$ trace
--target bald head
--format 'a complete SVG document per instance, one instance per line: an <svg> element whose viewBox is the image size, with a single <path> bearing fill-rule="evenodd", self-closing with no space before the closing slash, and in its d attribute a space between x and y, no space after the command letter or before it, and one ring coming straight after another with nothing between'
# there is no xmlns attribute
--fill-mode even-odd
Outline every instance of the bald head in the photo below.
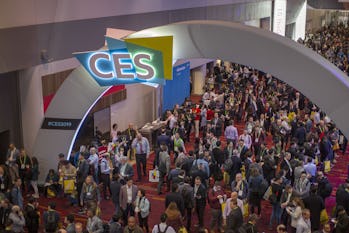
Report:
<svg viewBox="0 0 349 233"><path fill-rule="evenodd" d="M128 227L131 229L135 229L136 225L136 221L135 217L132 216L128 218Z"/></svg>
<svg viewBox="0 0 349 233"><path fill-rule="evenodd" d="M234 190L231 194L231 199L233 200L237 200L238 196L238 193L235 191Z"/></svg>

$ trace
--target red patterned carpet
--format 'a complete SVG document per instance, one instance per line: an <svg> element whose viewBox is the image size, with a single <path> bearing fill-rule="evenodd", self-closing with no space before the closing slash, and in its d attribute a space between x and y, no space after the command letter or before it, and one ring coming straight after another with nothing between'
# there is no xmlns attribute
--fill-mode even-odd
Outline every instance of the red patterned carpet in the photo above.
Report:
<svg viewBox="0 0 349 233"><path fill-rule="evenodd" d="M159 223L160 214L165 210L164 202L165 198L165 193L159 196L156 191L157 183L149 183L145 177L141 183L136 183L136 185L145 189L147 196L151 202L152 210L149 219L149 224L152 229L154 224ZM347 167L349 163L349 150L345 155L341 155L337 160L337 164L332 169L328 176L333 186L333 191L331 197L328 198L326 202L326 207L330 215L332 209L335 204L335 193L339 184L343 183L347 177ZM40 198L40 210L42 211L46 209L48 202L53 201L57 202L57 209L61 214L61 216L65 216L66 214L73 213L78 221L82 222L86 222L86 216L77 214L79 209L76 207L70 207L67 199L60 199L56 198L52 199ZM268 230L269 219L271 212L271 206L268 201L263 201L262 206L262 216L258 223L259 232L275 232L275 228L273 231ZM102 219L106 221L110 219L114 209L112 202L107 200L102 200L101 205L102 215ZM207 227L210 221L210 213L208 205L206 208L205 225ZM147 170L152 169L152 165L154 157L153 153L147 164ZM192 221L192 226L197 224L197 219L195 214ZM244 125L239 123L238 128L241 134ZM187 150L191 150L192 145L187 143L186 146ZM270 135L267 140L270 144L271 140ZM195 226L192 228L192 232L196 232ZM224 141L222 136L222 141Z"/></svg>

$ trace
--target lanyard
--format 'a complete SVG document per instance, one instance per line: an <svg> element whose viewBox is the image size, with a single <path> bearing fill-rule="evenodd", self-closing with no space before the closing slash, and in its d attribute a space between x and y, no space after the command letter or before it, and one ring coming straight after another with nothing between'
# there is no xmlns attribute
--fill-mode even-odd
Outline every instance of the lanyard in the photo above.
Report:
<svg viewBox="0 0 349 233"><path fill-rule="evenodd" d="M25 164L26 162L26 160L27 156L24 156L24 160L23 161L21 157L20 160L21 165Z"/></svg>

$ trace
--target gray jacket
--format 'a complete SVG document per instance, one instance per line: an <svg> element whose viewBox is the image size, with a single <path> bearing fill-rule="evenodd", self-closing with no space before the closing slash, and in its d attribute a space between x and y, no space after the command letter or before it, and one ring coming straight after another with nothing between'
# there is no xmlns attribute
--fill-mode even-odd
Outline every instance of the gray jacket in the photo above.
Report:
<svg viewBox="0 0 349 233"><path fill-rule="evenodd" d="M18 214L11 212L9 216L9 218L12 222L12 224L11 231L17 233L24 232L25 220L24 216L19 216Z"/></svg>
<svg viewBox="0 0 349 233"><path fill-rule="evenodd" d="M104 229L103 228L103 223L101 219L96 216L91 217L93 218L88 218L86 229L87 229L89 233L103 233Z"/></svg>
<svg viewBox="0 0 349 233"><path fill-rule="evenodd" d="M167 151L163 151L159 153L159 166L158 168L161 173L163 173L168 174L170 170L170 157Z"/></svg>

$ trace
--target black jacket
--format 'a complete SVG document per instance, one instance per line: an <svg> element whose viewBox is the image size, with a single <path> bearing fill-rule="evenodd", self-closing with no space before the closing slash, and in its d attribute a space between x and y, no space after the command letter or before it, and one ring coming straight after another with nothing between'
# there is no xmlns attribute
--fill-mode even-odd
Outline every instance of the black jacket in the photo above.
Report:
<svg viewBox="0 0 349 233"><path fill-rule="evenodd" d="M225 160L224 157L224 152L219 148L217 147L212 150L212 155L215 161L220 165L222 165L223 164Z"/></svg>
<svg viewBox="0 0 349 233"><path fill-rule="evenodd" d="M78 164L77 177L77 182L79 183L83 183L88 175L89 171L89 162L88 164L87 160L82 160L84 161L80 161L78 162L79 166Z"/></svg>
<svg viewBox="0 0 349 233"><path fill-rule="evenodd" d="M38 232L39 225L39 221L40 215L39 217L38 211L34 206L28 205L26 205L24 210L25 214L26 227L28 228L28 232Z"/></svg>
<svg viewBox="0 0 349 233"><path fill-rule="evenodd" d="M182 215L183 217L184 215L184 202L183 198L181 194L177 192L171 192L167 194L165 200L165 208L167 208L171 202L175 202L176 203L178 208Z"/></svg>
<svg viewBox="0 0 349 233"><path fill-rule="evenodd" d="M5 227L6 226L9 215L11 212L11 208L9 207L10 208L5 208L1 207L0 210L0 230L3 230Z"/></svg>
<svg viewBox="0 0 349 233"><path fill-rule="evenodd" d="M233 232L238 233L238 229L242 226L243 222L243 218L241 210L239 207L234 208L236 209L231 210L230 214L227 217L227 221L226 230L224 231L229 232Z"/></svg>
<svg viewBox="0 0 349 233"><path fill-rule="evenodd" d="M119 197L122 184L118 181L112 181L110 185L111 198L114 204L118 204L119 202Z"/></svg>
<svg viewBox="0 0 349 233"><path fill-rule="evenodd" d="M339 216L338 215L337 221L338 219L337 225L336 223L335 233L348 233L349 231L349 218L347 214L345 214L347 213L343 214Z"/></svg>
<svg viewBox="0 0 349 233"><path fill-rule="evenodd" d="M203 209L206 205L207 194L206 189L203 184L201 184L198 189L195 196L195 185L194 188L194 194L195 204L196 208L203 207Z"/></svg>
<svg viewBox="0 0 349 233"><path fill-rule="evenodd" d="M310 210L310 217L312 230L319 230L320 228L320 214L321 212L325 207L323 199L318 195L316 194L310 194L310 196L306 197L303 201L306 208Z"/></svg>

